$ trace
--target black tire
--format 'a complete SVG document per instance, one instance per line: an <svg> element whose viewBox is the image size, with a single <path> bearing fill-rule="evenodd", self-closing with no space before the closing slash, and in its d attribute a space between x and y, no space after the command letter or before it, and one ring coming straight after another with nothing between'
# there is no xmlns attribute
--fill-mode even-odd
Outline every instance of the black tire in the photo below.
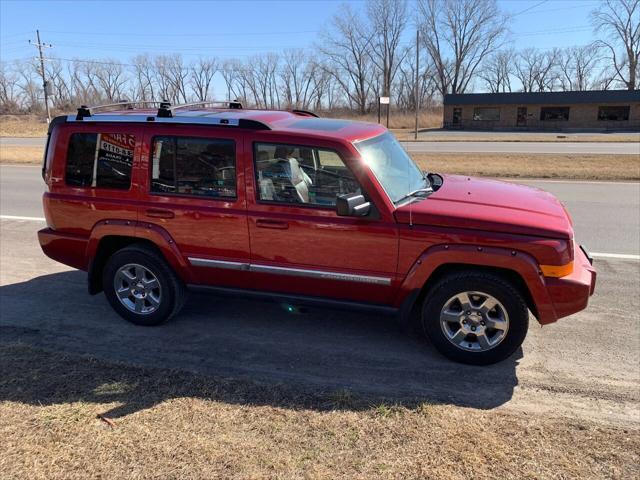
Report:
<svg viewBox="0 0 640 480"><path fill-rule="evenodd" d="M159 325L167 321L179 312L185 301L185 288L183 283L177 276L161 255L146 245L134 244L118 251L109 258L104 268L102 277L103 287L106 297L114 310L124 319L137 325L150 326ZM127 308L119 299L114 286L115 277L120 268L129 264L139 264L153 274L159 283L161 292L159 304L152 313L137 313Z"/></svg>
<svg viewBox="0 0 640 480"><path fill-rule="evenodd" d="M522 295L510 282L495 274L479 272L460 272L443 277L428 293L423 304L421 320L424 333L431 341L437 350L450 359L462 363L474 365L486 365L499 362L509 357L520 347L526 336L529 316L527 304ZM483 292L492 296L500 302L508 315L508 329L503 339L493 348L483 351L473 351L465 350L451 342L445 334L441 326L440 317L441 312L446 303L454 296L463 292Z"/></svg>

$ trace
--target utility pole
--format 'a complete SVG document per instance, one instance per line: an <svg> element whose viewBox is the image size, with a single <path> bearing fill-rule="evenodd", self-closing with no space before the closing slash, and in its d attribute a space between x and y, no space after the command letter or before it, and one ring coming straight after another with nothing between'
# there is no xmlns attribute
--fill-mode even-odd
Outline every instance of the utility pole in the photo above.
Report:
<svg viewBox="0 0 640 480"><path fill-rule="evenodd" d="M41 75L43 84L44 97L45 105L47 116L47 122L50 123L51 122L51 118L48 99L49 93L48 91L49 87L48 83L46 80L44 64L43 48L52 48L52 44L43 44L40 39L39 30L36 30L37 38L37 43L34 44L30 39L29 43L37 47L39 52L40 70Z"/></svg>
<svg viewBox="0 0 640 480"><path fill-rule="evenodd" d="M415 128L414 139L417 140L418 138L418 130L419 108L419 28L416 32L416 72L414 89L415 107Z"/></svg>

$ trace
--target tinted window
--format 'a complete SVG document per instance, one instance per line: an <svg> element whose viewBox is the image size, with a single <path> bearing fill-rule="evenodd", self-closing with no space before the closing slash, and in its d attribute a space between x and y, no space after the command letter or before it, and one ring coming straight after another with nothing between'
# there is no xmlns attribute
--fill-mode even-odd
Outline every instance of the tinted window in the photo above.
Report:
<svg viewBox="0 0 640 480"><path fill-rule="evenodd" d="M234 198L236 193L235 141L229 140L162 136L154 138L151 180L151 191L159 193L169 193L202 196L220 198Z"/></svg>
<svg viewBox="0 0 640 480"><path fill-rule="evenodd" d="M540 121L566 121L569 119L569 115L570 107L542 107L541 110Z"/></svg>
<svg viewBox="0 0 640 480"><path fill-rule="evenodd" d="M257 144L255 148L255 168L259 199L263 201L276 202L291 204L305 204L332 207L336 205L336 196L348 193L360 193L359 185L353 175L336 152L326 149L308 147L274 144Z"/></svg>
<svg viewBox="0 0 640 480"><path fill-rule="evenodd" d="M629 121L630 106L600 106L598 112L598 120L603 121Z"/></svg>
<svg viewBox="0 0 640 480"><path fill-rule="evenodd" d="M135 136L127 134L120 134L76 133L71 135L67 154L66 175L66 183L73 186L124 189L130 189L131 173L135 143Z"/></svg>

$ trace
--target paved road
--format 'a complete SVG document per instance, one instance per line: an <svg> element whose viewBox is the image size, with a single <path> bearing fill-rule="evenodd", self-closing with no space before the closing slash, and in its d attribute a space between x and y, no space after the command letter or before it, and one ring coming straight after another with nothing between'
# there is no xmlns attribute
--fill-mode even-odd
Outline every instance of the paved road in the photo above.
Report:
<svg viewBox="0 0 640 480"><path fill-rule="evenodd" d="M492 142L474 141L461 142L457 141L431 142L415 142L407 141L402 143L409 152L422 153L534 153L557 154L621 154L640 155L640 143L610 142ZM9 146L21 146L44 147L45 138L22 138L0 137L0 145Z"/></svg>
<svg viewBox="0 0 640 480"><path fill-rule="evenodd" d="M589 182L518 181L550 191L563 201L574 219L577 239L594 252L633 254L640 254L640 183ZM38 167L0 166L0 214L19 216L42 217L41 195L45 188Z"/></svg>
<svg viewBox="0 0 640 480"><path fill-rule="evenodd" d="M444 360L424 339L405 335L390 318L323 308L299 309L291 315L283 304L192 294L180 316L160 328L136 327L121 320L110 308L103 295L89 296L86 287L86 275L44 258L34 234L43 222L0 219L0 343L16 343L74 355L85 355L111 362L193 371L208 376L250 380L276 387L284 384L312 394L346 388L375 405L384 401L412 406L423 402L453 404L485 409L504 408L520 413L578 418L636 428L640 423L640 262L614 259L596 259L599 284L588 310L541 329L533 319L523 348L501 364L482 368L464 366ZM146 407L131 404L127 410Z"/></svg>
<svg viewBox="0 0 640 480"><path fill-rule="evenodd" d="M448 403L479 408L506 408L525 413L572 416L621 425L640 425L640 261L597 257L598 285L588 310L541 329L533 320L523 348L507 361L487 368L470 368L446 361L424 340L406 335L388 318L321 308L300 309L291 315L283 305L242 299L226 299L193 293L179 318L158 329L130 326L114 314L103 297L86 294L86 275L45 258L35 236L43 221L7 219L5 215L41 217L40 196L43 189L38 167L0 167L0 253L0 342L15 342L70 354L89 355L103 360L155 367L184 369L206 375L248 379L267 384L291 384L310 392L347 388L371 397L373 402L391 399L400 403L425 402ZM639 254L640 242L640 184L624 183L553 182L527 181L551 191L564 200L573 216L578 238L599 252Z"/></svg>

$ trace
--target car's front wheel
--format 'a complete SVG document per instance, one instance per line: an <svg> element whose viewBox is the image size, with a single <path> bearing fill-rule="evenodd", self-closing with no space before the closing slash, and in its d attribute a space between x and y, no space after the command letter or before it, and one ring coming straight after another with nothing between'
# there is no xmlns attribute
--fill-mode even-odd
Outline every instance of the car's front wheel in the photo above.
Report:
<svg viewBox="0 0 640 480"><path fill-rule="evenodd" d="M499 276L490 273L476 272L461 272L444 277L429 292L424 302L422 314L422 325L425 333L440 352L452 360L468 364L483 365L499 362L510 356L523 343L528 327L528 311L527 304L518 290L508 281Z"/></svg>
<svg viewBox="0 0 640 480"><path fill-rule="evenodd" d="M103 289L108 300L116 312L125 319L135 324L148 326L161 324L177 314L183 303L185 291L183 284L163 258L152 249L142 245L132 245L116 252L108 260L103 271Z"/></svg>

